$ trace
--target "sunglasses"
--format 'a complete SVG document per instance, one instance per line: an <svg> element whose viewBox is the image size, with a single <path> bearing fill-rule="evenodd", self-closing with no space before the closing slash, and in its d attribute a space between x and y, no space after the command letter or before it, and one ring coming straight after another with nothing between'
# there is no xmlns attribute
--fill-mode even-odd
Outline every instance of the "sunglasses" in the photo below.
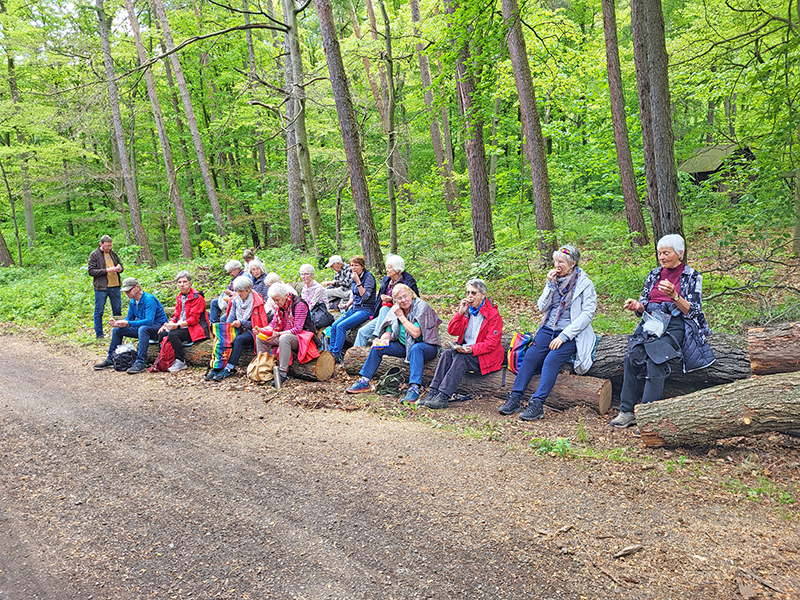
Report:
<svg viewBox="0 0 800 600"><path fill-rule="evenodd" d="M466 293L468 295L477 295L481 292L474 290L467 290Z"/></svg>

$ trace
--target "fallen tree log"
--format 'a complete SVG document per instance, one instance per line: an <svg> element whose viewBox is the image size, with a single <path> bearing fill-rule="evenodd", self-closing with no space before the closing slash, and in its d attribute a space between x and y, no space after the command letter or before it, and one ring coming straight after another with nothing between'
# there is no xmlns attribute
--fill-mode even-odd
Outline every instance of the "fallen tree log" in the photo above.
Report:
<svg viewBox="0 0 800 600"><path fill-rule="evenodd" d="M612 388L610 381L593 377L575 375L562 371L559 375L545 406L562 411L575 406L586 406L602 414L606 413L611 406ZM516 375L504 369L485 375L467 373L458 390L459 394L488 395L503 400L513 387ZM348 374L352 376L358 375L371 349L363 347L353 347L348 350L343 359L343 366ZM405 377L409 377L409 367L402 358L385 356L373 379L376 380L393 367L400 368ZM423 385L429 385L432 379L438 362L438 358L425 362L423 369ZM531 379L524 394L533 394L540 378L536 376Z"/></svg>
<svg viewBox="0 0 800 600"><path fill-rule="evenodd" d="M771 326L749 328L748 333L748 344L749 356L753 374L762 375L800 371L800 323L790 322Z"/></svg>
<svg viewBox="0 0 800 600"><path fill-rule="evenodd" d="M320 353L320 357L303 364L294 359L288 370L288 374L292 377L310 381L327 381L333 375L335 364L333 356L330 352L325 351ZM184 348L187 363L196 366L208 366L212 352L212 344L210 340L205 340ZM255 355L252 349L244 348L238 366L245 369ZM151 344L148 349L148 361L154 361L158 354L159 345Z"/></svg>
<svg viewBox="0 0 800 600"><path fill-rule="evenodd" d="M635 412L642 439L648 447L673 447L707 445L718 439L736 436L746 436L773 431L784 432L796 429L800 418L800 373L762 376L707 389L683 396L636 406Z"/></svg>

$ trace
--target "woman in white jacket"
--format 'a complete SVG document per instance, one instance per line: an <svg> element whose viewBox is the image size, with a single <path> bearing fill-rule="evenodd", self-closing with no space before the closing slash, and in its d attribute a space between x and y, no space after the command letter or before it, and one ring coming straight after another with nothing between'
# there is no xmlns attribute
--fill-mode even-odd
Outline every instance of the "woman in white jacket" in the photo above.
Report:
<svg viewBox="0 0 800 600"><path fill-rule="evenodd" d="M548 272L546 285L537 303L544 316L532 343L527 349L512 390L499 410L500 414L509 415L521 412L520 419L528 421L544 418L543 406L555 382L561 366L574 355L574 369L579 374L586 373L591 366L595 337L591 324L597 305L597 298L593 283L578 266L580 255L578 249L571 245L565 245L553 254L554 268ZM523 413L522 398L529 381L537 372L541 372L539 384Z"/></svg>

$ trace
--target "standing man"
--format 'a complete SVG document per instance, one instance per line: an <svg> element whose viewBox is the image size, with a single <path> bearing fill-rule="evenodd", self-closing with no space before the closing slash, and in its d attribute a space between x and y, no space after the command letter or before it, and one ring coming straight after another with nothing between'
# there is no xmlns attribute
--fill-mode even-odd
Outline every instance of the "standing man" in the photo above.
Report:
<svg viewBox="0 0 800 600"><path fill-rule="evenodd" d="M118 256L112 249L112 238L107 235L103 235L100 240L99 247L90 254L87 265L88 272L93 278L93 284L95 293L94 326L97 339L104 339L103 324L103 316L106 303L106 299L110 299L113 317L121 315L120 275L124 269Z"/></svg>
<svg viewBox="0 0 800 600"><path fill-rule="evenodd" d="M334 272L334 279L320 283L326 290L326 294L330 309L337 310L341 301L349 301L351 297L352 274L350 266L344 263L340 255L332 255L326 264L326 268L331 268Z"/></svg>
<svg viewBox="0 0 800 600"><path fill-rule="evenodd" d="M106 360L93 366L96 371L114 367L112 359L114 352L121 342L123 337L137 338L139 341L137 358L133 365L127 370L127 374L135 374L146 370L146 363L148 347L150 340L157 340L159 331L168 320L164 309L160 301L151 294L144 292L135 278L129 277L124 280L121 288L126 294L130 300L128 312L126 319L112 319L110 324L114 327Z"/></svg>

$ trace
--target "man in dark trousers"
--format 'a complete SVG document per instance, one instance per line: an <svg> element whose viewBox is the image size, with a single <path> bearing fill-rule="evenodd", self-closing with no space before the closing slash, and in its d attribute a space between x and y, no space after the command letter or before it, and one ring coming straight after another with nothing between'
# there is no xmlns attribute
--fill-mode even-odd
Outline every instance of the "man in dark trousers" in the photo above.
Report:
<svg viewBox="0 0 800 600"><path fill-rule="evenodd" d="M88 272L93 278L93 284L95 293L94 326L97 339L104 338L103 325L103 316L107 298L111 303L112 316L121 316L120 275L124 269L118 256L112 249L112 238L107 235L103 235L100 240L99 247L90 254L87 265Z"/></svg>

